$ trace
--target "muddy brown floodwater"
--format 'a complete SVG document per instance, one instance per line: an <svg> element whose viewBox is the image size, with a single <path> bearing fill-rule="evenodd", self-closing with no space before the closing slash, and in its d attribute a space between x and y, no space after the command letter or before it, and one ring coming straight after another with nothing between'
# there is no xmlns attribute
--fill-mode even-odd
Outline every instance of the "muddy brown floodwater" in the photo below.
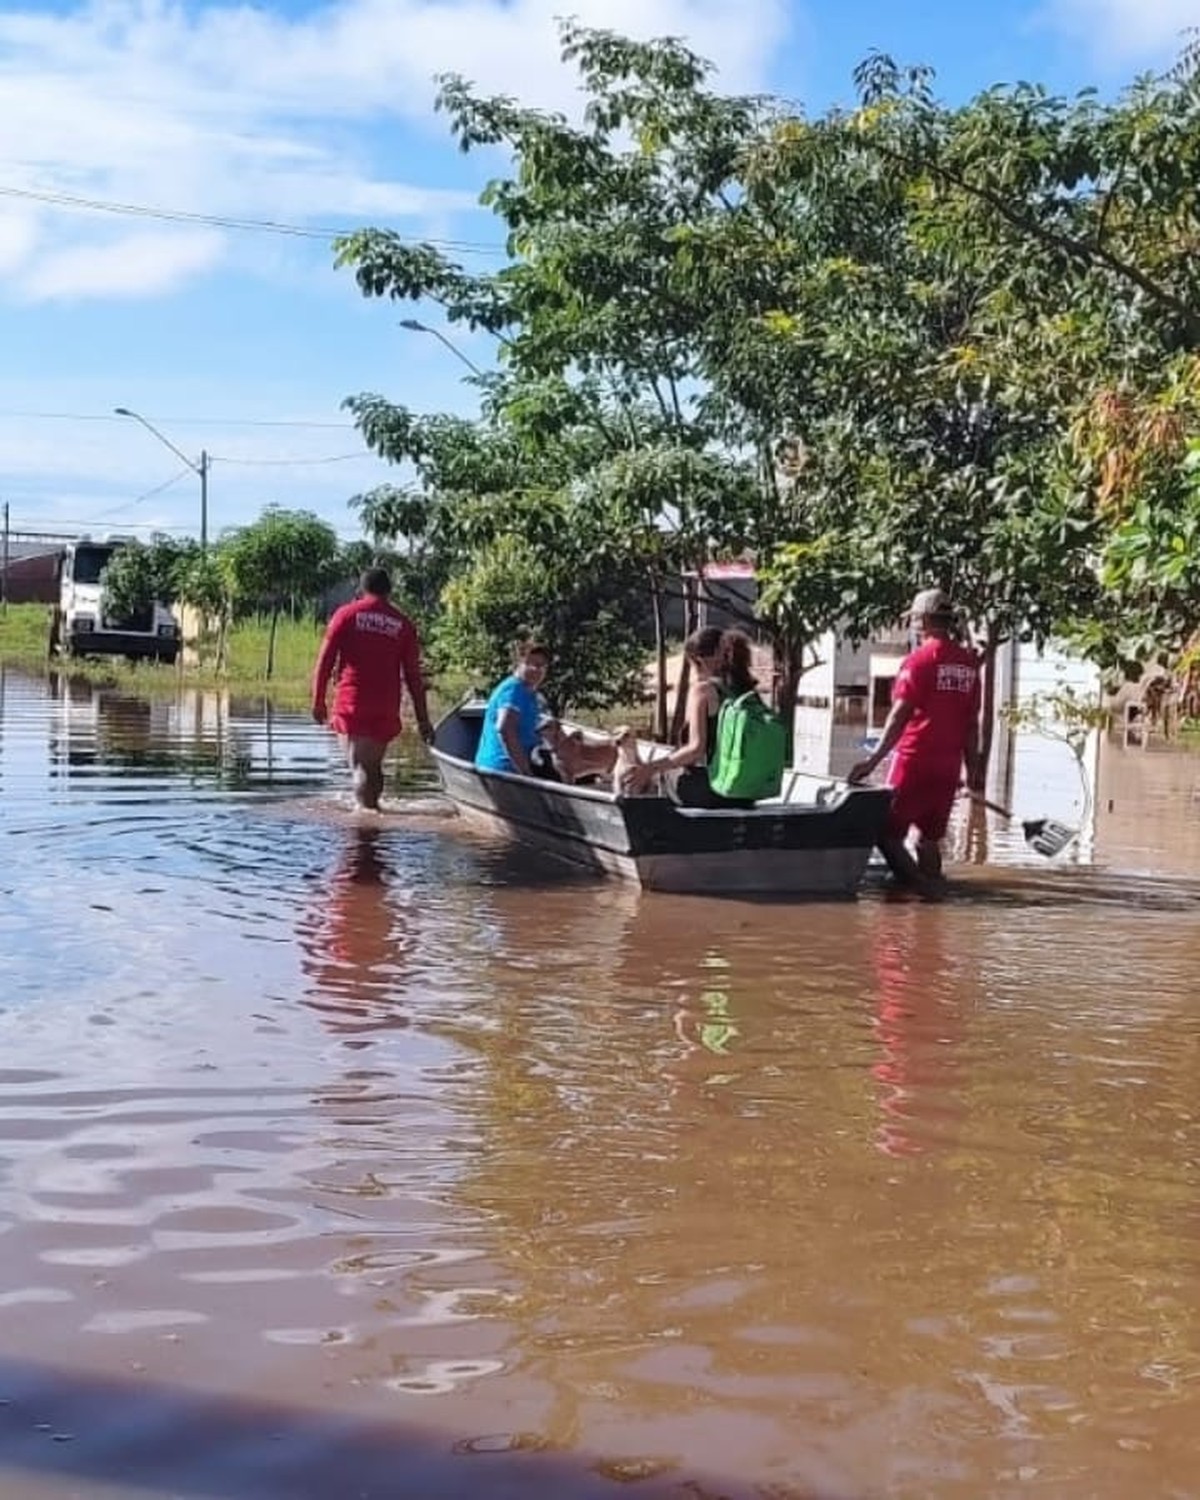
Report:
<svg viewBox="0 0 1200 1500"><path fill-rule="evenodd" d="M346 811L327 738L304 720L195 695L171 705L7 673L0 680L0 1483L5 1500L166 1496L298 1500L308 1497L675 1497L679 1500L949 1500L1037 1496L1119 1500L1200 1495L1200 918L1195 760L1117 753L1101 786L1103 870L1042 863L975 868L942 906L917 906L870 888L856 904L780 907L649 897L566 875L466 837L436 799L419 758L398 768L392 813L363 827Z"/></svg>

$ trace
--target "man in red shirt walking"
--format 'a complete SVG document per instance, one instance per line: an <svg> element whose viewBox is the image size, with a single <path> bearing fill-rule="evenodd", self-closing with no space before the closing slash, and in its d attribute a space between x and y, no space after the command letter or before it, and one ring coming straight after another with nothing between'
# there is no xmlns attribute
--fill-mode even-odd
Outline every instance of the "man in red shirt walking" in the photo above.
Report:
<svg viewBox="0 0 1200 1500"><path fill-rule="evenodd" d="M402 683L407 687L422 738L428 743L434 734L427 707L419 638L412 621L390 603L391 581L384 568L371 568L361 576L361 598L336 610L329 622L314 671L312 711L316 723L328 722L341 741L353 776L355 797L360 806L377 811L383 786L382 762L389 742L401 732ZM328 685L336 668L337 681L332 714L327 709Z"/></svg>
<svg viewBox="0 0 1200 1500"><path fill-rule="evenodd" d="M879 743L870 757L853 766L847 779L852 783L866 779L889 754L893 755L887 781L894 794L888 825L879 849L895 874L903 882L932 893L940 880L942 869L940 845L966 767L968 785L975 789L979 779L980 670L977 654L952 638L955 609L941 589L927 589L916 595L909 617L921 640L904 661L894 683L892 708ZM905 842L913 826L919 834L915 862Z"/></svg>

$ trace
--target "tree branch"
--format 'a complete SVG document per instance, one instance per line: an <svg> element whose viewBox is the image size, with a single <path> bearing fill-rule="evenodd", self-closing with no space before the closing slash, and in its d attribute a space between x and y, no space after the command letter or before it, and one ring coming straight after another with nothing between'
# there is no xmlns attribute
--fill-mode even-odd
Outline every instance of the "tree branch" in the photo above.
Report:
<svg viewBox="0 0 1200 1500"><path fill-rule="evenodd" d="M991 207L1010 225L1044 244L1085 264L1098 262L1139 288L1158 305L1169 309L1182 319L1188 330L1191 347L1200 346L1200 310L1194 308L1139 269L1101 246L1040 223L1030 214L1015 207L995 190L971 181L958 172L942 163L934 161L920 164L954 186ZM902 152L878 142L870 142L872 146L883 156L910 169L918 164Z"/></svg>
<svg viewBox="0 0 1200 1500"><path fill-rule="evenodd" d="M1127 141L1126 146L1103 201L1095 235L1095 246L1097 251L1101 250L1105 227L1118 184L1132 153L1133 136L1132 132Z"/></svg>
<svg viewBox="0 0 1200 1500"><path fill-rule="evenodd" d="M657 378L652 378L650 382L651 388L659 406L664 422L671 426L671 411L663 395Z"/></svg>
<svg viewBox="0 0 1200 1500"><path fill-rule="evenodd" d="M674 376L668 373L667 380L676 422L681 428L685 425L676 382Z"/></svg>

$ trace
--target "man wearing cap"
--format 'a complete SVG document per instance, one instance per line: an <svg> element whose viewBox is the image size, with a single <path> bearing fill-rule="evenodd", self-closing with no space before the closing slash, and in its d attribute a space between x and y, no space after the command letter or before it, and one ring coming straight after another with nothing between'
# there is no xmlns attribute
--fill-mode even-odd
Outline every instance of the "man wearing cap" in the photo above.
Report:
<svg viewBox="0 0 1200 1500"><path fill-rule="evenodd" d="M864 780L891 754L888 782L894 793L888 826L879 848L898 879L922 889L933 890L942 875L940 846L966 766L968 784L975 787L979 778L980 671L977 654L956 641L951 634L956 612L947 595L935 587L916 594L908 619L919 635L919 644L902 663L894 685L891 711L876 750L853 767L847 779L852 783ZM919 832L915 862L905 843L911 827Z"/></svg>

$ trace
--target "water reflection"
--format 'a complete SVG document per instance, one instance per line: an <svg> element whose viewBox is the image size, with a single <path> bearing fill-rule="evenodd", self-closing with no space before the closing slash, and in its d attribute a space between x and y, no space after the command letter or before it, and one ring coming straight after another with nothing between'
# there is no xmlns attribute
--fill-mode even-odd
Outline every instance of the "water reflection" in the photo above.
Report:
<svg viewBox="0 0 1200 1500"><path fill-rule="evenodd" d="M394 836L377 827L353 827L333 833L340 848L331 877L314 881L312 897L296 928L304 971L309 981L309 1004L321 1013L332 1030L347 1035L407 1024L402 1007L405 964L416 938L417 924L405 901L401 865L394 846Z"/></svg>
<svg viewBox="0 0 1200 1500"><path fill-rule="evenodd" d="M1143 1107L1179 1107L1187 1066L1152 1040L1179 1022L1186 954L1176 950L1158 977L1163 998L1134 1023L1120 995L1170 929L1161 925L1109 969L1100 1013L1096 980L1072 957L1089 924L1052 918L1045 936L1007 931L1003 919L915 907L873 910L856 962L852 932L807 935L808 973L793 942L777 939L774 966L757 963L755 925L704 934L703 949L657 951L662 998L682 990L685 1003L652 1005L637 990L616 1002L614 1021L551 963L531 982L505 957L493 992L503 996L496 1023L471 1039L490 1061L483 1110L492 1150L461 1192L494 1220L511 1276L526 1372L545 1382L543 1432L552 1442L584 1442L599 1431L631 1459L718 1465L730 1441L777 1457L787 1482L844 1493L883 1491L898 1473L962 1473L962 1494L985 1493L1022 1459L1004 1444L1051 1445L1032 1466L1064 1494L1087 1473L1087 1433L1118 1423L1125 1396L1096 1397L1091 1322L1114 1296L1113 1348L1137 1328L1139 1292L1121 1279L1149 1252L1158 1291L1189 1324L1184 1346L1199 1355L1187 1304L1198 1262L1177 1219L1196 1174L1178 1158L1156 1189L1122 1188L1155 1227L1135 1245L1114 1242L1104 1216L1062 1218L1067 1203L1083 1206L1154 1140L1153 1132L1130 1154L1134 1115L1107 1107L1106 1088L1149 1089ZM696 1042L716 952L724 959L723 995L738 994L736 1048L721 1024L716 1055ZM649 971L656 915L651 907L628 925L617 961L629 974ZM702 1067L672 1076L682 1009L685 1055ZM858 1081L869 1075L879 1092L880 1124ZM958 1372L933 1395L927 1381L933 1367ZM611 1402L626 1415L619 1436L605 1416ZM1123 1037L1119 1053L1104 1045L1115 1024ZM1098 1301L1080 1295L1079 1275L1094 1284ZM1135 1458L1111 1494L1140 1470ZM997 1434L974 1447L969 1431Z"/></svg>
<svg viewBox="0 0 1200 1500"><path fill-rule="evenodd" d="M105 793L121 792L134 797L161 771L183 778L183 788L236 792L280 786L290 792L324 785L328 772L328 755L308 753L298 758L292 736L277 746L274 730L278 713L268 701L239 700L222 691L181 687L174 697L149 699L119 688L97 684L85 678L54 672L46 677L45 692L52 708L46 719L47 745L46 769L51 784L76 782L102 772ZM22 683L25 701L30 685Z"/></svg>
<svg viewBox="0 0 1200 1500"><path fill-rule="evenodd" d="M1200 874L1200 752L1153 743L1145 749L1121 746L1115 738L1105 745L1101 762L1096 820L1095 857L1099 864L1147 874L1195 877Z"/></svg>
<svg viewBox="0 0 1200 1500"><path fill-rule="evenodd" d="M464 833L421 800L370 823L348 814L329 741L301 718L220 702L141 709L80 693L63 758L63 696L2 682L0 910L0 1229L6 1264L0 1311L9 1350L37 1349L42 1366L0 1369L5 1494L89 1493L104 1479L215 1494L505 1495L704 1497L1074 1495L1110 1500L1193 1491L1200 1268L1200 1035L1193 994L1200 936L1193 886L1066 871L967 872L944 906L888 901L797 907L640 896ZM191 748L229 744L249 760L237 781L221 756L198 767Z"/></svg>
<svg viewBox="0 0 1200 1500"><path fill-rule="evenodd" d="M960 1046L964 1036L963 1009L975 987L956 967L944 909L919 916L916 910L891 907L875 924L872 942L875 1000L873 1028L882 1055L870 1070L879 1087L880 1122L874 1135L880 1151L893 1156L917 1156L937 1146L952 1147L954 1126L962 1119Z"/></svg>

